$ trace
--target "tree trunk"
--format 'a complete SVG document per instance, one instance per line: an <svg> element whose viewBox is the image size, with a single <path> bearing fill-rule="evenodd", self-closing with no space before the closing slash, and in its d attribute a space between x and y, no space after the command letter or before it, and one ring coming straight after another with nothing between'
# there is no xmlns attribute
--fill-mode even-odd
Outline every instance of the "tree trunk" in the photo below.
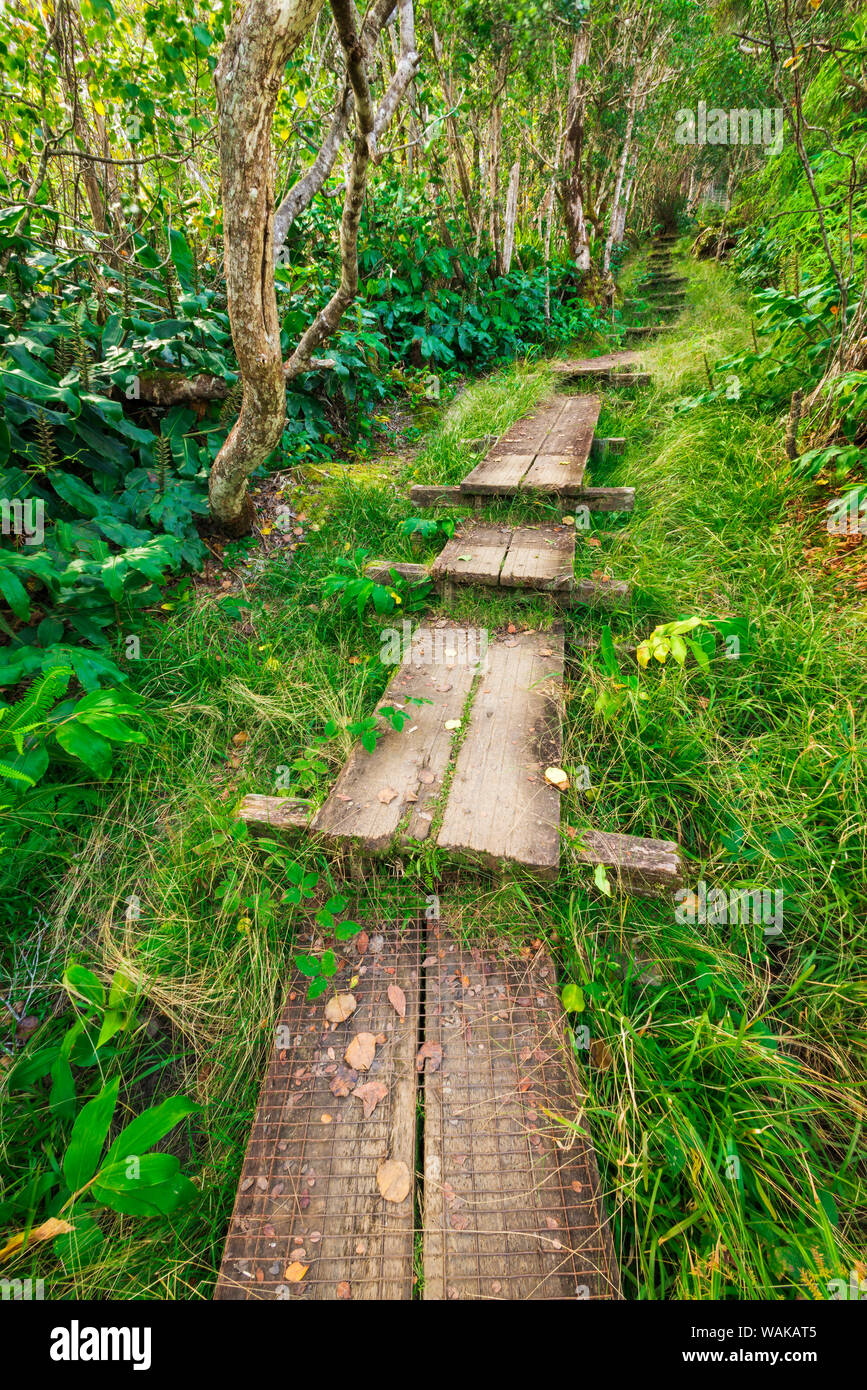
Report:
<svg viewBox="0 0 867 1390"><path fill-rule="evenodd" d="M506 200L505 221L502 252L502 275L509 275L513 255L520 177L520 161L516 161L511 170Z"/></svg>
<svg viewBox="0 0 867 1390"><path fill-rule="evenodd" d="M582 71L589 61L591 37L589 22L584 21L575 37L570 66L569 92L564 145L566 175L561 194L564 221L570 255L580 276L589 271L591 265L590 244L585 212L583 155L584 151L585 81Z"/></svg>
<svg viewBox="0 0 867 1390"><path fill-rule="evenodd" d="M224 232L224 258L229 312L233 341L243 384L243 398L240 415L212 467L209 494L212 516L234 535L249 527L252 509L247 494L247 477L280 442L285 416L285 386L273 267L274 174L271 144L272 119L286 63L316 18L324 0L251 0L231 23L215 74L218 107Z"/></svg>
<svg viewBox="0 0 867 1390"><path fill-rule="evenodd" d="M626 127L612 200L609 224L609 231L605 245L603 261L603 270L606 274L610 269L611 256L616 236L620 214L625 175L631 147L637 104L640 69L637 65L635 76L630 94Z"/></svg>

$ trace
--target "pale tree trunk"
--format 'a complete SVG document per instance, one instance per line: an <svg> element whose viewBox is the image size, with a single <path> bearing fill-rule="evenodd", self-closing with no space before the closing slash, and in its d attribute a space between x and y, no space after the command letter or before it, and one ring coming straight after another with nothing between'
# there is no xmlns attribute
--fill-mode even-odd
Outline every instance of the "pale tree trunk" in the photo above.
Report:
<svg viewBox="0 0 867 1390"><path fill-rule="evenodd" d="M502 264L501 231L499 197L499 180L502 149L502 101L508 73L510 50L508 44L502 51L497 69L495 91L490 113L489 130L490 157L489 162L490 233L494 257L494 273L497 278L503 273Z"/></svg>
<svg viewBox="0 0 867 1390"><path fill-rule="evenodd" d="M435 28L433 34L434 53L448 113L446 120L450 151L452 155L471 233L476 234L479 213L477 203L473 195L472 185L461 139L453 109L457 103L450 72L446 63L442 42Z"/></svg>
<svg viewBox="0 0 867 1390"><path fill-rule="evenodd" d="M546 324L550 324L551 318L550 256L555 202L555 183L553 178L550 183L547 198L547 209L545 221L544 246L545 280L545 291L544 312Z"/></svg>
<svg viewBox="0 0 867 1390"><path fill-rule="evenodd" d="M355 121L352 157L347 167L340 233L341 280L338 288L302 336L286 364L282 360L274 274L274 175L271 142L272 121L286 63L312 25L324 0L250 0L229 29L215 74L218 101L226 280L230 321L243 389L241 412L211 470L209 497L212 516L234 535L248 529L253 511L247 493L247 478L279 444L285 419L285 381L322 364L312 354L335 330L358 288L357 239L370 159L377 137L366 66L371 51L357 30L354 0L329 0L344 58ZM412 0L400 0L402 37L413 38ZM396 106L394 78L383 98L378 112L386 124ZM379 10L385 20L388 10L383 4Z"/></svg>
<svg viewBox="0 0 867 1390"><path fill-rule="evenodd" d="M626 169L630 153L637 106L640 75L640 69L637 65L635 76L630 93L626 128L620 157L612 200L608 234L605 244L603 260L603 272L609 272L612 253L619 219Z"/></svg>
<svg viewBox="0 0 867 1390"><path fill-rule="evenodd" d="M276 211L274 222L274 246L277 253L283 244L293 222L322 188L333 169L347 132L353 106L352 84L346 80L331 119L330 127L312 164L289 191ZM397 0L400 17L400 51L394 72L375 113L373 130L374 144L385 132L416 73L420 59L415 43L414 12L412 0ZM376 0L367 13L360 36L364 59L369 61L373 54L379 35L395 10L395 0Z"/></svg>
<svg viewBox="0 0 867 1390"><path fill-rule="evenodd" d="M502 254L502 275L508 275L510 270L514 247L520 177L520 161L516 161L511 170L506 200L505 219Z"/></svg>
<svg viewBox="0 0 867 1390"><path fill-rule="evenodd" d="M564 141L564 164L566 175L561 196L565 226L570 255L578 272L582 274L590 270L591 262L589 235L585 216L584 193L584 130L586 97L585 80L580 70L589 62L591 39L590 22L584 21L575 37L570 66L569 90Z"/></svg>

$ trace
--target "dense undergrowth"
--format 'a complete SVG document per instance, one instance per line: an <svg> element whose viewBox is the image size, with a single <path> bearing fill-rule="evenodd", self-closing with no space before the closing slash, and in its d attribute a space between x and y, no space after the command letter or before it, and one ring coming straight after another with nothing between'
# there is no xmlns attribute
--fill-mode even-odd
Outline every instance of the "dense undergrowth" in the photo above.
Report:
<svg viewBox="0 0 867 1390"><path fill-rule="evenodd" d="M858 897L865 856L864 751L857 710L864 693L864 652L858 605L803 560L817 519L796 504L802 486L783 455L778 414L760 401L714 398L684 409L701 391L706 365L749 347L749 314L727 271L692 265L688 303L676 332L647 351L654 389L607 392L599 432L626 436L627 452L596 467L593 482L636 486L636 512L628 520L597 515L579 541L579 570L601 569L633 583L632 608L611 620L615 642L641 639L657 624L696 614L739 636L734 648L719 638L709 666L624 667L620 681L575 639L605 631L600 615L568 618L566 793L562 822L680 840L691 882L784 890L784 931L677 921L672 905L625 898L566 866L556 886L448 873L439 890L450 928L521 943L544 931L592 1041L579 1054L627 1298L829 1297L829 1283L857 1266L860 988L851 966L864 944ZM253 844L231 816L241 794L291 786L318 802L389 676L379 657L382 625L402 616L346 607L322 593L340 558L359 550L414 559L442 543L404 536L409 480L450 481L477 457L482 441L524 414L551 386L546 365L523 360L465 388L424 433L416 453L381 456L374 467L340 470L309 492L320 526L294 554L269 563L227 599L187 582L138 619L142 656L128 669L148 714L148 742L128 744L107 781L82 783L77 817L39 826L36 812L20 811L18 889L4 948L15 994L42 1023L24 1058L41 1049L52 1067L50 1084L21 1064L4 1081L2 1225L16 1228L62 1211L59 1169L70 1130L59 1053L75 1008L85 1021L68 1069L81 1097L120 1077L120 1108L127 1118L169 1095L187 1095L204 1109L182 1116L169 1145L198 1189L193 1201L169 1216L100 1215L79 1248L32 1247L13 1270L46 1277L52 1296L209 1297L295 935L340 886L303 841L288 849ZM462 595L449 615L485 626L550 624L552 614L535 601ZM390 912L399 866L384 863L359 910ZM433 852L409 865L403 893L424 892L446 868ZM615 685L628 691L619 707L599 701Z"/></svg>

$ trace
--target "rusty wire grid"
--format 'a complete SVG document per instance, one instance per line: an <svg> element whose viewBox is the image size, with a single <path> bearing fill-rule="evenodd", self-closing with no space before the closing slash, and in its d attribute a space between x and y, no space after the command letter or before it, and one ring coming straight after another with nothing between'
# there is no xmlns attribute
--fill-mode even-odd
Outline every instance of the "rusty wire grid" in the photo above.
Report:
<svg viewBox="0 0 867 1390"><path fill-rule="evenodd" d="M424 921L433 900L401 892L396 903L381 903L360 937L340 944L335 989L355 996L357 1008L344 1022L328 1024L324 1007L334 990L308 1002L306 979L293 971L254 1121L215 1295L219 1299L618 1298L618 1277L600 1195L595 1155L581 1121L576 1076L563 1039L552 964L543 952L502 961L495 953L459 945L437 921ZM348 1065L343 1054L357 1034L370 1034L375 1052L368 1070ZM401 1165L405 1165L410 1187L401 1201L386 1200L382 1186L398 1197L403 1189ZM317 950L323 944L312 939L298 948Z"/></svg>
<svg viewBox="0 0 867 1390"><path fill-rule="evenodd" d="M424 1297L432 1299L619 1298L619 1277L600 1192L596 1157L581 1114L578 1078L564 1038L552 962L543 950L504 960L491 952L464 946L431 926L426 959L425 1038L443 1054L439 1069L425 1074Z"/></svg>

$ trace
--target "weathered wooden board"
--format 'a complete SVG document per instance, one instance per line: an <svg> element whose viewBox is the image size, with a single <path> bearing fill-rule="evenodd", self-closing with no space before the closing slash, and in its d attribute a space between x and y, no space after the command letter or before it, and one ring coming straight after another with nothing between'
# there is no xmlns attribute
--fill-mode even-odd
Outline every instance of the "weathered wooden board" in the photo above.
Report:
<svg viewBox="0 0 867 1390"><path fill-rule="evenodd" d="M435 581L450 580L458 582L491 586L497 586L511 536L511 527L465 526L452 536L432 565L431 574Z"/></svg>
<svg viewBox="0 0 867 1390"><path fill-rule="evenodd" d="M469 496L513 495L526 490L563 494L574 493L581 485L600 409L599 397L586 395L560 400L546 405L528 420L519 422L497 441L484 460L467 475L460 485L461 491Z"/></svg>
<svg viewBox="0 0 867 1390"><path fill-rule="evenodd" d="M587 487L582 490L577 499L581 504L586 505L591 512L598 511L633 511L635 501L635 489L631 487L601 487L595 488Z"/></svg>
<svg viewBox="0 0 867 1390"><path fill-rule="evenodd" d="M307 1003L307 979L293 971L254 1120L215 1293L216 1300L363 1300L408 1299L412 1298L416 1151L416 1114L421 934L417 924L404 931L370 926L366 952L347 942L335 982L338 991L347 991L351 976L359 977L351 992L359 1005L350 1019L332 1026L325 1020L325 1003L334 991ZM402 1202L384 1201L376 1184L379 1166L389 1159L405 1163L410 1176L410 1190ZM378 1038L375 1057L366 1073L345 1065L343 1052L360 1031ZM370 1082L383 1086L381 1098L368 1116L355 1088ZM401 1020L386 993L395 984L405 996L405 1015Z"/></svg>
<svg viewBox="0 0 867 1390"><path fill-rule="evenodd" d="M672 893L683 884L683 863L678 845L673 842L587 830L581 832L574 846L575 861L590 866L603 865L620 888L648 896L662 896Z"/></svg>
<svg viewBox="0 0 867 1390"><path fill-rule="evenodd" d="M538 454L521 480L520 493L535 492L564 497L573 496L581 490L586 468L586 455L581 459L565 453L553 452Z"/></svg>
<svg viewBox="0 0 867 1390"><path fill-rule="evenodd" d="M568 590L573 584L572 570L575 547L575 531L573 527L534 526L517 528L477 526L466 524L450 539L430 569L432 577L437 583L449 582L488 586L521 587L545 591Z"/></svg>
<svg viewBox="0 0 867 1390"><path fill-rule="evenodd" d="M406 842L426 839L452 752L452 735L445 722L460 718L476 674L481 644L469 641L465 630L448 625L444 628L418 628L413 635L412 645L378 705L403 706L412 719L399 733L382 719L382 733L372 754L357 742L330 795L312 822L311 829L331 840L356 842L363 851L382 852L399 839ZM431 702L416 706L405 704L410 696Z"/></svg>
<svg viewBox="0 0 867 1390"><path fill-rule="evenodd" d="M598 395L588 394L568 398L567 402L559 419L549 432L540 451L543 455L558 455L584 464L588 458L595 428L601 408L601 401Z"/></svg>
<svg viewBox="0 0 867 1390"><path fill-rule="evenodd" d="M651 325L626 325L626 333L631 336L651 336L655 334L671 331L673 325L660 323Z"/></svg>
<svg viewBox="0 0 867 1390"><path fill-rule="evenodd" d="M459 486L437 485L412 485L410 489L410 500L417 505L427 507L464 507L468 505L467 497L462 492Z"/></svg>
<svg viewBox="0 0 867 1390"><path fill-rule="evenodd" d="M556 526L517 527L513 532L500 576L500 584L505 587L520 587L548 591L557 591L571 588L574 582L573 567L576 541L574 527Z"/></svg>
<svg viewBox="0 0 867 1390"><path fill-rule="evenodd" d="M624 366L632 365L640 361L640 354L633 351L620 351L595 357L552 363L552 370L560 374L572 375L578 372L585 372L589 373L598 372L605 374Z"/></svg>
<svg viewBox="0 0 867 1390"><path fill-rule="evenodd" d="M430 1053L424 1076L425 1135L423 1268L425 1300L619 1298L619 1278L601 1193L596 1159L583 1114L584 1098L573 1061L565 1044L554 967L544 951L503 959L493 953L461 945L445 933L430 928L425 966L425 1042Z"/></svg>
<svg viewBox="0 0 867 1390"><path fill-rule="evenodd" d="M559 792L544 779L545 768L557 764L562 751L561 716L563 657L563 633L527 632L511 638L493 640L488 647L487 666L470 711L468 728L459 752L437 842L440 848L476 857L485 862L511 861L543 875L556 875L559 862Z"/></svg>
<svg viewBox="0 0 867 1390"><path fill-rule="evenodd" d="M522 480L532 465L536 452L501 452L496 454L491 453L474 468L461 482L460 489L466 499L474 495L515 495L521 490Z"/></svg>

